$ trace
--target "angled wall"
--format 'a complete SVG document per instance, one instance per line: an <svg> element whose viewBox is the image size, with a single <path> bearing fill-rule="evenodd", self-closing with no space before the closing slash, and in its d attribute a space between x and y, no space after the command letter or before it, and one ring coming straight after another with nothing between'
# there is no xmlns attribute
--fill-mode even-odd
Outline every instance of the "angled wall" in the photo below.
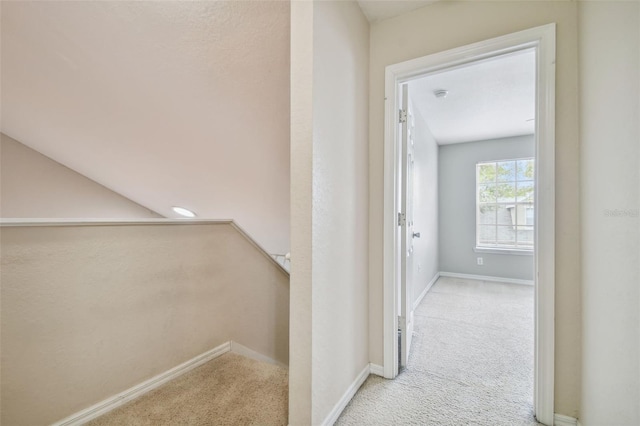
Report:
<svg viewBox="0 0 640 426"><path fill-rule="evenodd" d="M124 197L72 170L39 153L4 134L0 134L0 217L5 218L162 218L158 214Z"/></svg>
<svg viewBox="0 0 640 426"><path fill-rule="evenodd" d="M231 340L284 364L288 361L288 326L289 286L287 274L229 223L199 224L163 224L59 226L2 226L0 230L1 268L1 420L2 425L40 425L53 423L140 383Z"/></svg>

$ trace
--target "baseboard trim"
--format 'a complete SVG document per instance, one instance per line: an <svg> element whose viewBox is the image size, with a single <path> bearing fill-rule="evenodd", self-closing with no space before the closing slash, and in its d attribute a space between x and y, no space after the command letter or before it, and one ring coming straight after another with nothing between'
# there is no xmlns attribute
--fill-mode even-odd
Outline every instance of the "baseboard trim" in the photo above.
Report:
<svg viewBox="0 0 640 426"><path fill-rule="evenodd" d="M439 276L444 277L460 278L465 279L470 279L495 282L516 284L523 285L534 285L534 280L512 279L513 278L496 277L479 275L444 272L439 272Z"/></svg>
<svg viewBox="0 0 640 426"><path fill-rule="evenodd" d="M384 368L383 366L371 363L370 364L370 374L377 375L377 376L384 377Z"/></svg>
<svg viewBox="0 0 640 426"><path fill-rule="evenodd" d="M580 425L579 421L575 418L568 416L556 413L555 415L554 413L554 426L578 426Z"/></svg>
<svg viewBox="0 0 640 426"><path fill-rule="evenodd" d="M52 426L70 426L81 425L119 407L132 400L195 368L230 351L231 349L231 342L225 342L217 347L193 358L169 370L102 401L52 424Z"/></svg>
<svg viewBox="0 0 640 426"><path fill-rule="evenodd" d="M413 309L414 311L424 298L428 292L435 283L439 278L440 276L440 272L437 272L430 282L429 282L425 288L416 300L413 305Z"/></svg>
<svg viewBox="0 0 640 426"><path fill-rule="evenodd" d="M334 424L344 409L370 374L370 364L367 364L363 370L358 375L339 400L325 419L321 424L324 426L330 426Z"/></svg>
<svg viewBox="0 0 640 426"><path fill-rule="evenodd" d="M280 366L286 368L289 366L281 362L264 355L237 342L231 340L230 345L230 351L237 354L256 360Z"/></svg>

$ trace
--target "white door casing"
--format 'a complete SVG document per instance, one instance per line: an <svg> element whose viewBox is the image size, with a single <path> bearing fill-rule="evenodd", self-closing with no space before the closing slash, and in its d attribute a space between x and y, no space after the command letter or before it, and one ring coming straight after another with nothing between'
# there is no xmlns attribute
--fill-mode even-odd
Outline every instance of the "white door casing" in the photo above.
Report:
<svg viewBox="0 0 640 426"><path fill-rule="evenodd" d="M554 354L555 322L554 318L555 270L555 30L555 23L530 29L446 51L388 66L385 71L384 193L383 264L383 337L384 341L383 356L384 377L393 379L398 373L398 354L397 333L403 308L407 312L411 297L406 288L402 292L402 269L406 267L401 250L402 240L407 240L406 228L398 226L397 214L402 207L403 197L397 192L408 187L402 185L403 144L398 117L402 99L401 93L404 83L427 74L521 50L534 48L536 52L536 124L535 132L536 146L535 208L537 213L535 227L535 337L534 364L534 408L538 422L552 426L554 415Z"/></svg>

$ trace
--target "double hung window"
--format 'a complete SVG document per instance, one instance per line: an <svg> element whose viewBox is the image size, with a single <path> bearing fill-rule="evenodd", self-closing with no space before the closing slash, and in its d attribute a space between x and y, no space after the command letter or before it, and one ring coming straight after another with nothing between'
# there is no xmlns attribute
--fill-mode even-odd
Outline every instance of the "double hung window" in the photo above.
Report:
<svg viewBox="0 0 640 426"><path fill-rule="evenodd" d="M479 248L533 251L535 214L534 208L535 180L535 165L533 157L521 159L481 162L476 165L476 207L476 247Z"/></svg>

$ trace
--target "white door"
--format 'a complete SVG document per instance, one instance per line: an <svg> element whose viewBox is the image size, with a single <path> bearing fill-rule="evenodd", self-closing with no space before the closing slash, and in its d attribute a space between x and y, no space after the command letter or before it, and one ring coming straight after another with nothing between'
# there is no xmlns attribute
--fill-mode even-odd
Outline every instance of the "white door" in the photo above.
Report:
<svg viewBox="0 0 640 426"><path fill-rule="evenodd" d="M401 166L402 170L399 221L401 240L401 249L399 325L400 330L399 361L401 368L406 367L410 351L413 328L413 311L412 307L413 301L412 289L413 255L413 237L419 237L419 233L414 234L413 223L413 184L414 162L414 119L409 100L408 85L404 84L402 88L402 108L400 112L401 130Z"/></svg>

